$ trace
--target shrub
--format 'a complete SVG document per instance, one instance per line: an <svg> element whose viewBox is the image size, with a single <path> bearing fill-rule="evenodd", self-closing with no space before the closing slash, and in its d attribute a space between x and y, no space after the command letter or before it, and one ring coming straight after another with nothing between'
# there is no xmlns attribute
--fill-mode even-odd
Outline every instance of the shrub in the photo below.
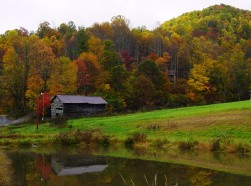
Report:
<svg viewBox="0 0 251 186"><path fill-rule="evenodd" d="M179 149L182 150L191 150L199 143L196 141L191 140L187 141L183 141L179 142Z"/></svg>
<svg viewBox="0 0 251 186"><path fill-rule="evenodd" d="M98 141L99 144L105 146L109 146L110 145L110 141L108 136L106 135L102 136L101 137Z"/></svg>
<svg viewBox="0 0 251 186"><path fill-rule="evenodd" d="M25 137L19 134L13 133L14 134L10 134L5 136L6 135L1 135L0 138L3 138L1 139L5 138L16 139L23 138Z"/></svg>
<svg viewBox="0 0 251 186"><path fill-rule="evenodd" d="M13 142L9 140L5 140L1 139L0 144L0 145L5 146L11 145Z"/></svg>
<svg viewBox="0 0 251 186"><path fill-rule="evenodd" d="M68 120L68 117L64 116L59 116L55 118L50 120L50 124L53 125L58 125L63 126L61 125L66 125Z"/></svg>
<svg viewBox="0 0 251 186"><path fill-rule="evenodd" d="M147 139L146 134L140 133L136 132L138 133L134 133L133 136L133 141L136 142L146 142L146 137Z"/></svg>
<svg viewBox="0 0 251 186"><path fill-rule="evenodd" d="M169 100L169 104L167 105L171 108L183 107L187 106L188 102L187 96L184 94L172 94L171 96L170 94Z"/></svg>
<svg viewBox="0 0 251 186"><path fill-rule="evenodd" d="M170 143L165 139L157 139L153 141L152 145L156 147L161 147L165 144Z"/></svg>
<svg viewBox="0 0 251 186"><path fill-rule="evenodd" d="M70 133L63 133L59 134L57 137L56 135L55 142L57 143L61 143L59 144L66 145L77 144L78 141L76 140L75 136Z"/></svg>
<svg viewBox="0 0 251 186"><path fill-rule="evenodd" d="M152 131L159 130L160 129L160 125L158 124L151 124L147 126L148 131L149 130L154 130Z"/></svg>
<svg viewBox="0 0 251 186"><path fill-rule="evenodd" d="M209 150L214 151L219 151L220 149L220 139L217 139L213 141L212 144L211 149Z"/></svg>
<svg viewBox="0 0 251 186"><path fill-rule="evenodd" d="M22 147L31 147L32 144L30 140L22 140L18 142L18 145Z"/></svg>
<svg viewBox="0 0 251 186"><path fill-rule="evenodd" d="M124 141L125 146L131 148L129 147L133 147L134 143L134 141L132 137L128 137L125 141L125 143Z"/></svg>
<svg viewBox="0 0 251 186"><path fill-rule="evenodd" d="M236 148L237 152L244 154L245 154L249 153L251 148L250 145L241 143L239 143Z"/></svg>
<svg viewBox="0 0 251 186"><path fill-rule="evenodd" d="M137 133L132 134L132 136L127 138L124 143L126 145L124 146L130 147L134 145L135 143L146 142L147 137L146 134L135 132Z"/></svg>
<svg viewBox="0 0 251 186"><path fill-rule="evenodd" d="M73 134L78 142L78 143L83 142L87 144L88 144L92 143L93 139L93 132L91 131L82 132L78 130L79 131L75 131L74 134Z"/></svg>

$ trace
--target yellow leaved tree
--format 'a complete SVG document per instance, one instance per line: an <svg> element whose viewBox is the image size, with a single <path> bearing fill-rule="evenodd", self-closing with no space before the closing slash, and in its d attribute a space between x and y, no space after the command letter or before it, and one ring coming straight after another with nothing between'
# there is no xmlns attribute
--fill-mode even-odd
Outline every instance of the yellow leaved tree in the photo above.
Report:
<svg viewBox="0 0 251 186"><path fill-rule="evenodd" d="M77 88L77 68L76 64L72 62L69 58L65 57L56 58L53 64L51 76L48 82L48 85L50 92L51 95L62 94L73 94L76 92Z"/></svg>

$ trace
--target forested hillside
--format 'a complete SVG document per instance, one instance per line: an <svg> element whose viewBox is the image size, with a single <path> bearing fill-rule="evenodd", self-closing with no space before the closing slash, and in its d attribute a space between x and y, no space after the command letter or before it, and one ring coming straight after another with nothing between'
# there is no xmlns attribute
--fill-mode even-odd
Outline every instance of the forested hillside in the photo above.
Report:
<svg viewBox="0 0 251 186"><path fill-rule="evenodd" d="M129 110L150 109L214 103L248 99L248 92L251 88L251 11L242 10L222 4L209 7L201 11L194 11L168 21L153 30L148 30L144 26L131 29L129 20L122 16L115 16L109 21L101 23L94 23L90 28L76 27L74 22L63 23L58 27L53 29L48 22L41 23L36 31L30 33L24 28L7 31L0 38L0 113L6 113L14 115L22 115L34 109L41 98L41 93L46 92L52 96L56 94L70 94L93 95L101 96L109 102L109 112L124 112Z"/></svg>

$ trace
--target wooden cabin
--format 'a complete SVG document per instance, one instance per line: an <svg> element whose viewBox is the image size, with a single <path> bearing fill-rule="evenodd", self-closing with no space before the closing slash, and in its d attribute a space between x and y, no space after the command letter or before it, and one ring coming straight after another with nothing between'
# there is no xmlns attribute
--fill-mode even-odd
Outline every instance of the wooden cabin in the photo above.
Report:
<svg viewBox="0 0 251 186"><path fill-rule="evenodd" d="M51 117L54 118L58 116L78 117L81 116L95 114L100 113L105 111L107 103L103 98L99 97L84 96L78 95L55 95L51 101Z"/></svg>

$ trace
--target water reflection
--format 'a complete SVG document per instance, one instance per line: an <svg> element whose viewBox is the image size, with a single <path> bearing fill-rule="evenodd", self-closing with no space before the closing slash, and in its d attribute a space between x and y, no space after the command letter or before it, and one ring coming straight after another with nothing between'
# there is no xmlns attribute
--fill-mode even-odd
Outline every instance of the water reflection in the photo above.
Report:
<svg viewBox="0 0 251 186"><path fill-rule="evenodd" d="M12 183L13 177L14 179L13 173L11 161L6 155L5 153L0 151L0 185L11 185Z"/></svg>
<svg viewBox="0 0 251 186"><path fill-rule="evenodd" d="M222 172L214 170L172 163L162 162L165 158L172 156L173 161L181 157L187 161L189 156L191 161L195 157L199 164L201 160L198 158L198 154L185 152L178 156L171 153L154 152L150 153L143 149L136 149L132 150L124 149L120 151L106 149L105 151L89 151L78 149L76 151L66 150L62 151L55 151L52 153L37 153L28 151L12 151L0 150L0 185L54 185L62 186L67 185L71 186L86 185L90 186L109 185L121 186L126 185L133 185L138 186L147 185L172 186L176 185L183 186L198 185L202 186L217 185L249 185L251 182L251 176L247 176ZM232 159L222 155L212 155L216 160L211 161L221 161L225 164ZM116 154L122 158L113 158L111 154ZM243 157L246 164L250 158ZM144 158L149 160L142 160L138 158ZM132 159L124 158L121 156L128 157ZM150 158L145 158L149 156Z"/></svg>
<svg viewBox="0 0 251 186"><path fill-rule="evenodd" d="M73 155L67 157L53 156L51 159L51 164L52 168L56 174L56 175L61 176L77 175L86 173L101 172L105 169L106 169L108 165L106 163L105 158L99 157L89 157L77 156Z"/></svg>

